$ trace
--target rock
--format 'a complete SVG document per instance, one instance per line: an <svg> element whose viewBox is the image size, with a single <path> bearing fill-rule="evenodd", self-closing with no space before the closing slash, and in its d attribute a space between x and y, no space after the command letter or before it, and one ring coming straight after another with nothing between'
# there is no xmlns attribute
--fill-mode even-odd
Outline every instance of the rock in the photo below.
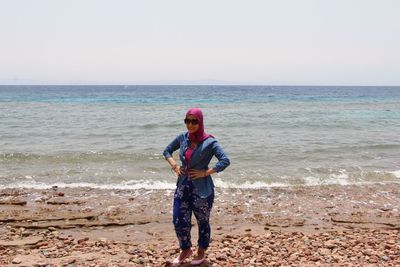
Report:
<svg viewBox="0 0 400 267"><path fill-rule="evenodd" d="M10 198L8 199L0 199L0 205L26 205L27 203L27 201L19 198Z"/></svg>
<svg viewBox="0 0 400 267"><path fill-rule="evenodd" d="M332 256L333 261L337 263L338 262L342 259L342 257L338 255L335 254L333 255Z"/></svg>
<svg viewBox="0 0 400 267"><path fill-rule="evenodd" d="M333 240L329 240L324 243L324 247L329 248L327 249L332 249L336 247L337 247L337 246Z"/></svg>
<svg viewBox="0 0 400 267"><path fill-rule="evenodd" d="M319 254L324 256L332 254L330 253L332 252L328 249L324 248L320 248L319 250Z"/></svg>
<svg viewBox="0 0 400 267"><path fill-rule="evenodd" d="M375 252L371 249L367 249L363 251L363 254L368 256L372 256L374 253Z"/></svg>
<svg viewBox="0 0 400 267"><path fill-rule="evenodd" d="M61 234L57 236L56 235L57 239L61 240L65 241L63 240L67 240L70 238L68 236L64 234Z"/></svg>
<svg viewBox="0 0 400 267"><path fill-rule="evenodd" d="M68 258L70 259L65 259L62 263L62 265L68 265L72 264L76 262L76 259L74 258Z"/></svg>
<svg viewBox="0 0 400 267"><path fill-rule="evenodd" d="M141 252L140 249L131 247L132 248L128 248L126 251L126 253L133 255L136 255L140 253Z"/></svg>
<svg viewBox="0 0 400 267"><path fill-rule="evenodd" d="M224 255L220 253L216 255L216 260L221 261L226 261L227 259L228 258Z"/></svg>
<svg viewBox="0 0 400 267"><path fill-rule="evenodd" d="M69 202L67 199L55 197L50 199L45 203L55 205L70 204L70 200Z"/></svg>
<svg viewBox="0 0 400 267"><path fill-rule="evenodd" d="M18 264L22 263L22 260L19 258L17 257L12 260L12 264Z"/></svg>
<svg viewBox="0 0 400 267"><path fill-rule="evenodd" d="M262 250L262 252L266 254L267 255L273 255L273 251L268 247L263 247Z"/></svg>
<svg viewBox="0 0 400 267"><path fill-rule="evenodd" d="M46 262L38 262L34 264L34 267L47 267L48 265L48 263Z"/></svg>
<svg viewBox="0 0 400 267"><path fill-rule="evenodd" d="M39 197L38 197L34 199L34 202L43 202L49 198Z"/></svg>
<svg viewBox="0 0 400 267"><path fill-rule="evenodd" d="M42 237L37 237L33 236L31 237L30 237L23 239L8 241L0 241L0 246L9 247L7 246L14 247L30 245L35 245L40 242L44 240L43 239Z"/></svg>
<svg viewBox="0 0 400 267"><path fill-rule="evenodd" d="M144 261L141 259L132 258L128 261L135 263L136 264L140 264L140 265L144 264Z"/></svg>
<svg viewBox="0 0 400 267"><path fill-rule="evenodd" d="M397 242L393 239L390 239L385 242L390 245L395 245L396 243Z"/></svg>
<svg viewBox="0 0 400 267"><path fill-rule="evenodd" d="M51 234L56 237L60 234L58 231L52 231Z"/></svg>
<svg viewBox="0 0 400 267"><path fill-rule="evenodd" d="M27 237L32 235L33 234L27 231L23 231L21 234L22 237Z"/></svg>
<svg viewBox="0 0 400 267"><path fill-rule="evenodd" d="M378 262L378 258L376 256L372 256L369 260L370 263L377 263Z"/></svg>
<svg viewBox="0 0 400 267"><path fill-rule="evenodd" d="M78 244L82 243L89 240L89 237L83 237L85 238L81 238L77 240Z"/></svg>

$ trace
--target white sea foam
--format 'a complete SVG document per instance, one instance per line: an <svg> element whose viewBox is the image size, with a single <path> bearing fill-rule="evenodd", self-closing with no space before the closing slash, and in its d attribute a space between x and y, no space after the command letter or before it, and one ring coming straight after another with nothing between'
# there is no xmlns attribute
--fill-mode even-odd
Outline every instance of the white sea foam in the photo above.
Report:
<svg viewBox="0 0 400 267"><path fill-rule="evenodd" d="M311 176L307 176L303 178L305 185L311 186L324 185L336 185L334 184L341 185L348 185L350 184L348 179L349 175L343 172L339 174L333 174L329 175L329 179L322 179L319 177Z"/></svg>
<svg viewBox="0 0 400 267"><path fill-rule="evenodd" d="M247 181L244 183L239 184L239 183L226 182L219 178L215 178L214 181L215 186L219 188L230 188L249 189L259 189L263 188L280 187L285 187L289 186L289 185L281 183L268 183L257 181L253 182L249 182Z"/></svg>
<svg viewBox="0 0 400 267"><path fill-rule="evenodd" d="M0 189L15 188L47 189L51 188L54 186L61 188L75 188L86 187L100 189L109 189L132 190L143 189L150 190L171 189L175 189L176 187L175 183L171 183L164 181L154 181L134 180L116 184L99 184L82 182L80 183L57 183L49 184L30 181L14 183L7 185L0 185ZM290 185L281 183L267 183L258 181L254 182L246 182L241 184L237 183L233 183L227 182L218 178L214 181L216 188L227 188L250 189L256 189L276 187L286 187Z"/></svg>
<svg viewBox="0 0 400 267"><path fill-rule="evenodd" d="M394 175L395 177L400 178L400 170L396 170L398 171L388 172Z"/></svg>
<svg viewBox="0 0 400 267"><path fill-rule="evenodd" d="M44 183L38 182L32 179L25 179L27 180L4 185L0 185L0 189L15 188L47 189L56 186L60 188L75 188L86 187L98 189L139 190L137 189L153 190L161 190L165 189L172 190L176 188L175 182L155 180L156 181L143 180L145 179L124 181L119 183L103 184L90 183L86 182L66 183ZM214 179L214 183L217 188L228 189L259 189L279 187L289 187L294 185L285 183L258 181L233 182L217 177ZM359 182L350 181L348 173L342 172L338 174L332 174L325 178L314 176L307 176L303 177L303 186L335 185L368 184L372 184L377 182L357 181ZM400 170L391 172L390 173L395 176L400 178Z"/></svg>
<svg viewBox="0 0 400 267"><path fill-rule="evenodd" d="M126 182L115 184L106 184L84 183L86 182L78 183L56 183L50 184L34 182L23 182L15 183L7 185L1 185L0 189L15 188L21 188L44 189L48 189L54 186L61 188L74 188L87 187L99 189L111 189L130 190L145 189L149 190L153 189L157 190L158 189L175 189L175 184L164 181L156 181L152 182L140 180L132 182Z"/></svg>

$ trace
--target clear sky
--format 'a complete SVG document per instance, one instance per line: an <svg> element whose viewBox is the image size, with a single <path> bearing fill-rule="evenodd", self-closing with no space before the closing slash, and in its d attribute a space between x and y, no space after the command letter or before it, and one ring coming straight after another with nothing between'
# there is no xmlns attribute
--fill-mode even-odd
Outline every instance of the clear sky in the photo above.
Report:
<svg viewBox="0 0 400 267"><path fill-rule="evenodd" d="M121 84L216 83L282 85L400 85L400 0L275 0L203 0L199 1L183 0L108 0L0 0L0 84L113 83Z"/></svg>

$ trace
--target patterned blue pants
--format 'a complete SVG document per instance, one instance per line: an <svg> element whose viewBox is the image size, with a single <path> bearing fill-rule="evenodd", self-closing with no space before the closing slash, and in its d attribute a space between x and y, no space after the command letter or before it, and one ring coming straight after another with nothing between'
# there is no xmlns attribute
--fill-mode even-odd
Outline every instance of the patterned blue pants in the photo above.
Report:
<svg viewBox="0 0 400 267"><path fill-rule="evenodd" d="M191 239L191 222L192 212L193 212L197 220L199 231L198 247L205 249L208 248L210 241L210 237L211 231L209 221L211 211L214 199L214 192L206 198L202 198L196 195L193 191L194 187L192 181L185 179L181 185L177 187L174 195L173 216L173 221L177 237L179 241L180 248L183 250L190 248L192 246Z"/></svg>

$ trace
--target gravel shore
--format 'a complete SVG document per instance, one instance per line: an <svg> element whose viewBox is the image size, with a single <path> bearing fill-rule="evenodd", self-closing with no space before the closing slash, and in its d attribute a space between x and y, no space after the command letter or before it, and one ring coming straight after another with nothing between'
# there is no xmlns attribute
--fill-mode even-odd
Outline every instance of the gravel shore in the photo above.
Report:
<svg viewBox="0 0 400 267"><path fill-rule="evenodd" d="M218 189L212 213L212 242L207 254L207 260L201 266L400 266L400 184L375 184L373 185L345 186L285 187L253 190L247 189ZM171 266L171 261L178 255L177 242L171 221L173 190L105 190L89 188L53 188L47 189L5 189L0 191L0 266ZM196 245L197 229L193 218L192 242ZM181 266L191 266L188 261Z"/></svg>

